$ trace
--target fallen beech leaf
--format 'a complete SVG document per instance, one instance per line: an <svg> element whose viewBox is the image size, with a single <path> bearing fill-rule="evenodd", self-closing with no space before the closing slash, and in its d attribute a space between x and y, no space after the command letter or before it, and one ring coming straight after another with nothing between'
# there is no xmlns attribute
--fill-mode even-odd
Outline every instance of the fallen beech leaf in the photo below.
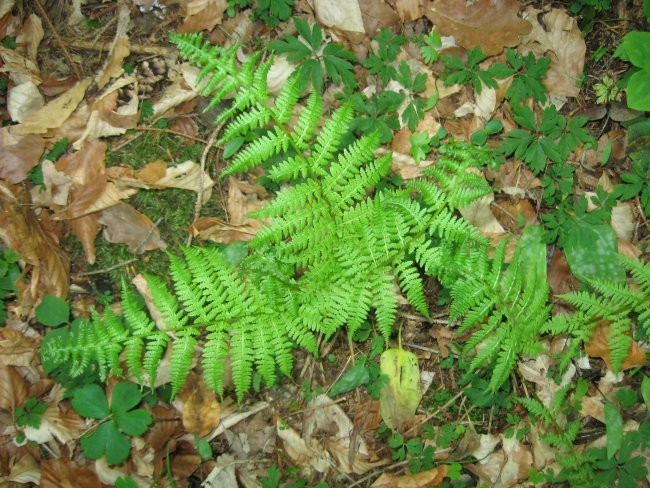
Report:
<svg viewBox="0 0 650 488"><path fill-rule="evenodd" d="M362 15L358 0L314 0L314 10L317 21L321 24L327 27L334 27L344 31L352 32L365 33L365 29Z"/></svg>
<svg viewBox="0 0 650 488"><path fill-rule="evenodd" d="M597 357L604 360L609 370L613 370L611 359L611 351L609 346L610 322L604 320L599 322L597 326L593 329L590 340L585 345L585 350L590 357ZM644 366L646 363L646 353L640 346L637 341L630 338L631 342L630 348L627 355L622 364L621 371L638 366Z"/></svg>
<svg viewBox="0 0 650 488"><path fill-rule="evenodd" d="M221 219L212 217L200 217L192 223L190 230L192 236L204 240L209 240L218 243L223 243L228 244L237 241L249 241L254 238L260 227L248 225L233 225L226 222Z"/></svg>
<svg viewBox="0 0 650 488"><path fill-rule="evenodd" d="M18 407L23 405L29 396L29 386L26 380L18 371L18 369L12 366L0 366L0 409L12 412Z"/></svg>
<svg viewBox="0 0 650 488"><path fill-rule="evenodd" d="M11 183L16 184L25 180L29 171L39 163L39 159L44 150L45 144L43 138L37 135L26 135L22 136L11 133L10 127L5 127L0 130L0 177Z"/></svg>
<svg viewBox="0 0 650 488"><path fill-rule="evenodd" d="M73 409L62 411L55 405L50 405L41 417L41 421L37 429L29 426L23 428L26 438L39 444L47 443L56 438L61 443L66 443L79 438L86 429L86 421L79 416Z"/></svg>
<svg viewBox="0 0 650 488"><path fill-rule="evenodd" d="M248 225L259 228L264 224L260 221L246 217L249 213L259 209L262 205L262 199L266 197L267 193L262 186L239 180L230 176L228 181L229 185L227 207L228 213L230 217L230 223L234 225Z"/></svg>
<svg viewBox="0 0 650 488"><path fill-rule="evenodd" d="M11 471L6 479L6 481L14 483L7 483L8 487L15 483L25 484L30 483L39 486L43 486L42 479L41 468L34 459L31 454L27 453L20 458L11 468Z"/></svg>
<svg viewBox="0 0 650 488"><path fill-rule="evenodd" d="M371 488L426 488L432 486L438 486L443 480L447 474L448 470L447 465L442 465L433 469L409 475L399 476L388 473L383 473L371 486Z"/></svg>
<svg viewBox="0 0 650 488"><path fill-rule="evenodd" d="M424 14L419 0L389 0L389 3L393 5L397 12L402 22L410 22L421 18Z"/></svg>
<svg viewBox="0 0 650 488"><path fill-rule="evenodd" d="M119 76L124 72L122 67L124 59L130 55L128 32L130 24L130 8L125 2L120 2L118 12L118 20L116 30L113 41L111 45L108 57L103 67L96 77L96 83L99 89L102 89L111 79Z"/></svg>
<svg viewBox="0 0 650 488"><path fill-rule="evenodd" d="M9 244L32 269L31 279L28 286L22 292L29 293L34 303L43 296L49 293L65 299L69 289L69 258L58 243L58 238L45 230L40 221L36 216L26 193L21 199L9 197L11 189L5 187L0 195L3 202L3 210L0 214L0 226L4 231Z"/></svg>
<svg viewBox="0 0 650 488"><path fill-rule="evenodd" d="M102 485L99 479L92 469L67 460L59 458L55 459L41 461L40 465L41 471L40 488L68 488L72 486L70 480L74 480L74 486L82 486L86 488L101 488Z"/></svg>
<svg viewBox="0 0 650 488"><path fill-rule="evenodd" d="M33 61L37 62L37 56L39 45L44 36L44 32L41 20L36 14L30 14L22 25L16 38L16 44L22 48L26 53L28 58Z"/></svg>
<svg viewBox="0 0 650 488"><path fill-rule="evenodd" d="M182 25L178 29L178 33L188 33L199 32L203 30L212 31L216 25L221 24L224 13L228 7L226 0L192 0L185 5L185 18Z"/></svg>
<svg viewBox="0 0 650 488"><path fill-rule="evenodd" d="M94 264L96 256L95 249L95 239L101 228L101 226L98 221L98 217L97 212L73 219L68 219L67 224L73 233L81 243L83 247L86 260L89 264Z"/></svg>
<svg viewBox="0 0 650 488"><path fill-rule="evenodd" d="M67 175L62 171L58 171L52 161L46 159L41 162L41 168L43 177L43 181L46 187L44 191L41 187L34 187L31 192L33 202L38 205L50 207L54 205L63 206L67 204L69 193L73 183L72 178Z"/></svg>
<svg viewBox="0 0 650 488"><path fill-rule="evenodd" d="M29 114L41 109L45 103L44 99L36 85L31 81L27 81L10 89L7 95L7 110L12 120L18 122L23 122Z"/></svg>
<svg viewBox="0 0 650 488"><path fill-rule="evenodd" d="M44 133L49 129L57 128L71 115L84 97L86 90L92 81L92 79L88 78L77 83L74 87L48 103L39 110L30 114L25 118L24 122L12 128L15 133L23 135L26 134L39 134Z"/></svg>
<svg viewBox="0 0 650 488"><path fill-rule="evenodd" d="M492 206L492 212L501 225L513 232L519 229L520 219L523 219L524 226L532 225L537 222L537 215L535 209L529 200L517 200L519 201L506 200Z"/></svg>
<svg viewBox="0 0 650 488"><path fill-rule="evenodd" d="M494 194L490 193L475 201L466 207L459 208L459 211L465 220L477 227L483 234L488 234L492 235L505 233L505 230L498 221L492 212L491 205L494 200Z"/></svg>
<svg viewBox="0 0 650 488"><path fill-rule="evenodd" d="M529 19L532 25L532 30L522 41L522 48L531 49L538 57L549 56L551 60L551 64L544 82L550 93L557 95L576 97L580 89L577 84L584 68L586 45L576 20L561 9L552 9L548 14L529 6L525 12L525 17Z"/></svg>
<svg viewBox="0 0 650 488"><path fill-rule="evenodd" d="M541 187L541 183L525 165L511 159L502 164L497 172L491 169L486 170L487 178L493 181L493 189L501 191L509 195L523 197L526 195L526 190Z"/></svg>
<svg viewBox="0 0 650 488"><path fill-rule="evenodd" d="M170 125L169 129L184 135L196 137L198 133L199 129L197 122L193 118L186 116L181 116L176 118L174 122ZM186 144L190 145L195 143L195 141L188 137L183 137L182 139Z"/></svg>
<svg viewBox="0 0 650 488"><path fill-rule="evenodd" d="M196 375L192 374L184 389L178 395L178 400L182 401L182 422L184 427L187 431L200 437L205 437L217 427L221 421L221 406L215 393L209 390L203 380Z"/></svg>
<svg viewBox="0 0 650 488"><path fill-rule="evenodd" d="M521 486L521 482L528 479L530 468L533 462L533 457L528 447L515 438L508 438L504 436L502 440L502 448L506 458L506 462L502 468L500 475L501 486L508 487Z"/></svg>
<svg viewBox="0 0 650 488"><path fill-rule="evenodd" d="M132 206L125 203L118 203L118 204L103 210L98 220L98 222L106 227L103 233L104 238L109 242L114 243L126 243L130 252L140 254L146 251L156 249L166 249L166 244L160 237L158 229L150 219L133 208Z"/></svg>
<svg viewBox="0 0 650 488"><path fill-rule="evenodd" d="M550 288L553 295L558 295L575 291L579 289L580 284L576 277L571 272L564 253L557 247L554 252L548 268L548 279Z"/></svg>
<svg viewBox="0 0 650 488"><path fill-rule="evenodd" d="M442 35L453 35L459 45L469 49L480 45L484 53L488 56L499 54L505 46L511 47L517 45L520 41L522 36L531 31L530 23L518 17L519 3L515 0L481 0L471 3L461 0L436 0L426 7L424 13L435 25L436 31Z"/></svg>
<svg viewBox="0 0 650 488"><path fill-rule="evenodd" d="M36 84L40 84L40 78L39 69L35 62L24 56L16 49L11 49L0 45L0 57L3 62L3 72L8 73L11 80L17 85L28 81L32 81Z"/></svg>
<svg viewBox="0 0 650 488"><path fill-rule="evenodd" d="M387 3L382 0L358 0L358 4L361 11L362 18L364 27L367 34L372 36L383 27L394 29L401 25L400 18L393 8L390 7ZM398 0L398 3L409 3L403 0Z"/></svg>
<svg viewBox="0 0 650 488"><path fill-rule="evenodd" d="M169 166L160 160L149 164L136 173L138 179L144 182L152 188L176 188L190 190L198 193L199 189L202 188L202 202L206 203L209 199L212 193L212 188L214 182L205 171L201 174L200 166L196 163L188 160L175 166Z"/></svg>
<svg viewBox="0 0 650 488"><path fill-rule="evenodd" d="M26 367L30 366L40 345L37 341L22 334L16 330L5 327L0 329L0 367L5 366L17 366Z"/></svg>

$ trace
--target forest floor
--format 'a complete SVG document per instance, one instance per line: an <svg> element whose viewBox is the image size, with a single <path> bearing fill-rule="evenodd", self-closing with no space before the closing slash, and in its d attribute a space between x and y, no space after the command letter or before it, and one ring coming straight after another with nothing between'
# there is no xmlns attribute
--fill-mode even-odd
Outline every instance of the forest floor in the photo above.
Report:
<svg viewBox="0 0 650 488"><path fill-rule="evenodd" d="M246 215L266 204L279 188L269 185L262 169L224 178L220 176L229 163L212 122L224 105L203 111L210 101L195 87L196 70L180 59L168 33L203 32L208 40L225 47L240 42L240 61L271 44L277 54L267 81L275 96L299 63L290 63L303 22L321 27L322 39L313 40L322 82L323 101L326 115L348 98L356 112L354 135L381 130L383 152L392 151L394 185L421 176L422 169L435 163L437 145L451 138L487 147L502 162L482 169L494 192L462 210L462 215L496 246L508 238L508 260L525 228L542 225L547 245L547 275L554 315L572 308L557 296L585 288L585 277L608 279L610 273L589 275L593 262L619 269L615 252L646 264L650 255L650 129L647 112L632 109L624 84L635 64L614 55L628 32L648 32L649 1L595 2L420 0L104 0L3 0L0 4L0 227L4 244L0 259L0 283L5 305L5 325L0 328L0 486L93 487L292 487L565 486L650 486L650 421L649 321L638 309L629 316L630 345L623 358L611 359L609 322L599 322L561 377L555 376L555 356L566 344L542 337L547 352L519 361L505 384L491 394L485 367L468 376L457 323L449 319L450 294L433 279L425 281L430 317L423 317L405 299L399 310L400 346L418 356L423 396L413 417L392 432L381 419L379 358L385 346L371 323L352 339L342 331L320 344L318 358L296 348L293 374L269 388L257 382L239 405L231 388L221 397L208 389L196 367L178 396L170 398L168 386L133 391L125 378L64 377L41 362L42 339L62 324L111 308L119 313L122 283L137 283L143 272L169 281L169 256L187 245L218 246L238 254L264 224ZM342 46L333 64L321 64L325 44ZM650 283L627 276L628 285L650 297ZM650 67L638 67L650 94ZM538 399L543 411L515 399ZM137 426L118 423L128 416Z"/></svg>

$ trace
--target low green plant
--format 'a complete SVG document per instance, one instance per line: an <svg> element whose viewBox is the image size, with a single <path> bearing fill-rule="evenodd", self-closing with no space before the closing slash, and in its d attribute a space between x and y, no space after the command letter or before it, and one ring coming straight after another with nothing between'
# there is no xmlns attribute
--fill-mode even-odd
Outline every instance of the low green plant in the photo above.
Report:
<svg viewBox="0 0 650 488"><path fill-rule="evenodd" d="M650 216L650 161L640 158L633 157L631 171L628 173L622 173L620 176L622 183L615 185L614 192L615 196L623 200L630 200L638 195L641 206L646 216Z"/></svg>
<svg viewBox="0 0 650 488"><path fill-rule="evenodd" d="M426 87L426 73L420 73L413 76L410 66L406 61L401 61L397 68L397 73L394 77L395 81L399 82L406 91L406 105L403 110L401 117L402 123L408 126L411 131L415 130L425 111L431 109L438 100L435 96L428 101L417 94L424 92Z"/></svg>
<svg viewBox="0 0 650 488"><path fill-rule="evenodd" d="M547 99L547 90L543 83L550 65L550 58L546 57L540 58L535 57L532 51L525 56L508 47L505 52L508 65L502 68L500 67L494 72L498 73L498 78L513 77L512 82L506 93L506 97L511 103L516 104L523 102L529 98L541 103L545 103Z"/></svg>
<svg viewBox="0 0 650 488"><path fill-rule="evenodd" d="M235 16L238 10L245 9L253 4L253 0L228 0L228 3L226 11L227 15L231 18Z"/></svg>
<svg viewBox="0 0 650 488"><path fill-rule="evenodd" d="M384 348L384 340L381 335L375 334L371 341L368 353L359 356L354 365L347 370L332 386L327 393L332 398L362 386L366 386L368 393L373 399L378 400L382 386L387 383L387 377L381 374L380 366L377 360L381 354Z"/></svg>
<svg viewBox="0 0 650 488"><path fill-rule="evenodd" d="M398 130L400 126L397 110L404 100L404 94L389 90L385 90L378 94L374 94L369 98L362 93L355 93L350 97L350 101L355 114L350 126L351 131L360 134L368 135L379 130L381 144L387 144L392 140L394 131Z"/></svg>
<svg viewBox="0 0 650 488"><path fill-rule="evenodd" d="M49 406L45 403L41 402L36 398L32 397L27 399L24 406L16 408L14 412L15 421L18 427L30 427L36 429L38 429L41 423L41 418ZM20 444L25 441L25 433L21 433L16 436L16 442Z"/></svg>
<svg viewBox="0 0 650 488"><path fill-rule="evenodd" d="M320 26L316 23L311 26L303 19L296 17L293 21L300 38L285 33L282 40L274 40L268 44L268 49L274 53L285 54L288 61L299 64L298 69L301 75L297 78L301 81L301 90L306 89L310 81L316 91L323 92L325 78L329 79L336 84L341 83L350 90L356 86L356 80L354 72L353 62L357 62L356 56L339 44L328 42L323 47L323 34Z"/></svg>
<svg viewBox="0 0 650 488"><path fill-rule="evenodd" d="M15 284L20 277L21 273L18 263L20 258L14 250L9 249L0 252L0 326L4 326L6 321L6 308L5 301L18 291Z"/></svg>
<svg viewBox="0 0 650 488"><path fill-rule="evenodd" d="M440 36L434 29L428 34L420 38L419 41L419 48L422 59L426 64L431 64L436 62L439 57L439 51L442 46L442 41Z"/></svg>
<svg viewBox="0 0 650 488"><path fill-rule="evenodd" d="M508 76L506 66L495 64L485 70L481 69L479 65L487 58L480 46L467 51L467 65L457 56L447 56L443 55L442 58L445 68L441 76L446 86L450 86L454 84L462 84L471 83L477 93L481 94L483 86L496 89L498 88L498 84L494 78L504 78Z"/></svg>
<svg viewBox="0 0 650 488"><path fill-rule="evenodd" d="M274 464L268 468L267 475L262 477L260 480L262 488L302 488L307 487L308 481L302 478L299 478L294 470L286 469L283 474L276 465ZM328 484L324 482L320 482L313 486L313 488L328 488ZM283 478L288 481L286 483L280 483Z"/></svg>
<svg viewBox="0 0 650 488"><path fill-rule="evenodd" d="M650 110L650 47L650 32L631 31L626 34L614 55L632 64L633 68L627 72L621 83L625 88L628 107L637 110L646 111Z"/></svg>
<svg viewBox="0 0 650 488"><path fill-rule="evenodd" d="M596 83L592 86L597 97L596 102L600 104L604 104L613 101L620 101L622 97L623 93L621 89L615 81L609 75L602 78L602 82Z"/></svg>
<svg viewBox="0 0 650 488"><path fill-rule="evenodd" d="M125 382L118 382L113 388L110 405L103 389L98 384L89 384L72 391L72 406L80 416L90 419L95 419L101 421L92 430L81 438L80 445L87 458L95 460L105 456L108 464L120 464L126 460L130 453L131 447L130 441L126 436L139 436L144 434L153 420L151 414L143 408L135 408L142 402L142 395L138 386L134 384Z"/></svg>
<svg viewBox="0 0 650 488"><path fill-rule="evenodd" d="M544 326L544 331L555 335L568 335L568 342L565 350L560 356L559 366L561 371L565 369L571 360L578 356L580 345L590 339L593 329L602 321L609 323L608 343L612 365L615 371L620 370L623 362L628 355L631 346L634 323L639 331L643 331L646 337L650 336L650 310L647 306L650 301L650 264L631 258L619 256L620 263L636 282L636 286L630 285L624 280L599 277L598 279L584 279L592 291L579 291L558 296L563 300L575 308L575 312L555 315Z"/></svg>
<svg viewBox="0 0 650 488"><path fill-rule="evenodd" d="M383 27L380 31L374 38L375 44L375 48L361 64L367 69L371 75L377 76L384 86L398 74L393 64L402 45L406 42L406 37L399 35L393 35L389 29Z"/></svg>
<svg viewBox="0 0 650 488"><path fill-rule="evenodd" d="M262 21L270 27L275 27L281 22L288 20L292 14L294 4L294 0L255 0L255 7L253 10L254 17ZM253 2L244 0L237 0L239 4L246 3L246 7Z"/></svg>

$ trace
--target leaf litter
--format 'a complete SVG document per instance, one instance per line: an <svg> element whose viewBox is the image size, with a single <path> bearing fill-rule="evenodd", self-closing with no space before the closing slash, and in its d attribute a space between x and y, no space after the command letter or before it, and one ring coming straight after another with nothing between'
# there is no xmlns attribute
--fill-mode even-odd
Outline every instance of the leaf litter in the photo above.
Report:
<svg viewBox="0 0 650 488"><path fill-rule="evenodd" d="M168 246L153 219L129 203L136 194L174 188L194 194L199 208L214 198L219 184L198 158L179 161L173 157L106 166L106 154L148 120L174 119L171 131L184 135L209 134L212 128L197 124L191 109L200 95L196 69L175 61L160 29L138 30L141 25L173 24L178 32L212 31L210 35L269 36L271 29L248 18L246 9L229 18L226 0L180 0L178 8L154 1L135 0L107 6L105 15L115 26L107 29L99 62L85 65L83 55L72 55L67 71L82 69L83 79L54 77L55 72L39 65L54 40L38 9L22 18L8 1L0 7L0 33L14 37L17 47L0 46L1 71L10 82L4 101L8 124L0 130L0 227L5 244L20 254L22 275L6 326L0 330L0 420L9 455L0 457L0 480L28 485L61 486L62 480L75 480L81 486L103 486L129 474L141 487L166 477L185 487L191 475L203 480L203 486L258 486L273 464L293 464L310 480L352 480L371 473L367 486L423 487L441 485L450 468L444 462L418 473L389 473L396 467L384 441L375 436L381 415L375 403L375 415L348 415L374 404L365 393L352 392L337 400L321 394L304 401L294 384L258 395L266 400L240 408L208 391L197 374L173 403L144 407L153 413L154 425L143 437L133 437L131 458L123 465L109 467L103 459L92 462L78 454L83 432L96 427L75 413L61 388L42 374L38 349L43 331L32 327L35 306L49 293L65 299L73 286L70 272L79 272L62 243L71 234L81 243L86 264L95 264L97 239L126 247L131 254L145 254ZM320 25L328 36L356 52L368 52L379 25L398 31L407 28L421 34L432 24L462 53L479 45L492 62L508 47L552 58L545 84L558 107L581 94L576 82L585 70L587 47L575 18L562 9L521 9L519 2L439 0L428 2L397 1L295 2L295 12ZM475 440L467 470L480 482L492 486L522 486L528 479L531 469L557 468L556 452L541 440L537 425L533 425L526 442L505 434L505 423L492 418ZM494 191L462 212L484 235L519 234L537 220L542 183L527 167L510 158L497 171L484 171ZM442 85L438 72L415 59L413 45L399 51L417 73L426 73L429 96L438 91L442 103L425 116L416 129L434 135L443 125L453 137L466 140L493 115L512 130L518 126L500 107L507 81L494 90ZM220 194L222 215L203 214L185 224L185 235L222 244L251 240L263 224L246 215L263 206L268 194L262 186L230 177L226 197ZM128 66L142 50L147 35L169 55L165 82L154 89L151 99L139 99L140 80ZM610 221L625 255L641 256L639 226L647 223L631 203L618 203ZM518 371L540 401L548 406L560 387L549 376L551 357L540 356L518 363ZM597 386L605 398L593 391L581 399L581 415L605 424L605 402L613 400L622 378L609 372ZM400 121L401 138L393 140L393 169L405 179L416 178L433 160L416 161L409 155L411 131ZM625 131L603 133L595 152L584 155L590 168L578 182L585 195L594 196L590 179L608 143L614 144L613 159L625 161ZM599 324L586 344L583 365L596 371L611 370L608 323ZM548 279L555 294L573 292L578 284L561 252L556 249L548 268ZM448 334L427 333L421 342L420 321L408 320L403 334L415 343L437 343L445 348L442 359L455 356ZM48 404L39 426L18 429L12 417L32 397ZM435 356L422 354L419 362L430 361L437 369L435 394L444 394L445 387L460 390L455 376L443 369ZM622 369L641 368L646 364L647 343L633 339ZM306 359L313 387L332 385L339 371L322 361L318 375ZM439 410L436 424L452 423L470 414L464 397L455 415L448 400ZM12 442L19 432L47 448L49 456ZM278 58L272 72L278 89L293 68ZM52 160L42 157L63 136L72 147ZM95 15L79 2L73 2L70 22ZM197 438L212 442L212 455L205 458L198 454ZM36 167L42 168L42 186L32 181ZM164 382L167 358L163 359L159 381ZM573 366L562 380L568 382L577 370ZM124 100L125 87L137 94ZM404 422L417 412L409 406ZM69 34L67 24L54 26ZM589 364L601 357L604 366Z"/></svg>

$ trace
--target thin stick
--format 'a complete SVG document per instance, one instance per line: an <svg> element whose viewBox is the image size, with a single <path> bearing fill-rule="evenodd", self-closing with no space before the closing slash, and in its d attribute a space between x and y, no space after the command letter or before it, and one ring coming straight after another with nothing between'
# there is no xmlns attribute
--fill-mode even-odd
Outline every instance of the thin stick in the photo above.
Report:
<svg viewBox="0 0 650 488"><path fill-rule="evenodd" d="M41 4L40 0L34 2L37 6L41 14L44 18L50 29L54 38L61 49L65 57L73 71L77 80L81 80L82 76L80 71L76 64L74 63L70 54L66 48L61 38L58 34L52 22L43 6Z"/></svg>
<svg viewBox="0 0 650 488"><path fill-rule="evenodd" d="M206 144L208 141L199 137L193 136L169 129L152 127L140 126L136 126L134 130L144 131L161 132L171 134L190 139L194 141Z"/></svg>
<svg viewBox="0 0 650 488"><path fill-rule="evenodd" d="M128 45L131 53L168 57L174 53L173 49L161 46ZM96 51L110 51L111 47L111 42L100 42L76 40L68 42L68 46L78 49Z"/></svg>
<svg viewBox="0 0 650 488"><path fill-rule="evenodd" d="M118 263L109 267L98 270L95 270L87 272L76 273L76 277L81 277L94 275L107 273L116 269L127 265L136 261L137 261L137 258L134 258Z"/></svg>

